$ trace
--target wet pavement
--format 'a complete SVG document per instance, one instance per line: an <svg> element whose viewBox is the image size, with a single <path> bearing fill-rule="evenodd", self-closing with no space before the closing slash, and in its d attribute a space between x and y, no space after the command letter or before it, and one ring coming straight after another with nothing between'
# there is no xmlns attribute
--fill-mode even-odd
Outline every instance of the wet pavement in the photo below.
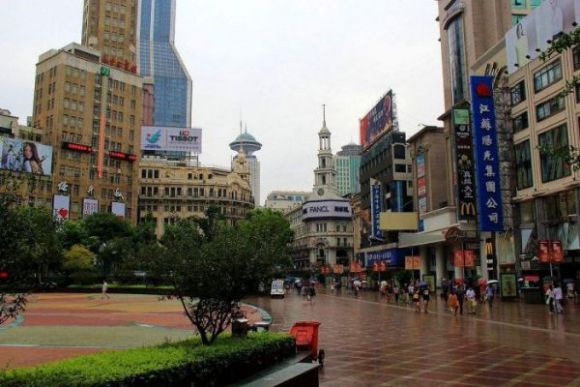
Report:
<svg viewBox="0 0 580 387"><path fill-rule="evenodd" d="M533 305L517 302L495 302L491 311L484 305L479 305L477 315L452 316L440 299L432 298L428 313L417 313L412 306L388 303L375 292L363 292L356 298L344 289L341 294L326 293L322 289L311 303L294 293L282 299L261 298L247 301L261 307L271 313L273 320L272 330L288 332L294 322L300 320L320 320L320 347L326 351L326 362L320 373L321 386L419 386L442 385L471 386L580 386L580 305L568 305L563 315L551 315L545 305Z"/></svg>

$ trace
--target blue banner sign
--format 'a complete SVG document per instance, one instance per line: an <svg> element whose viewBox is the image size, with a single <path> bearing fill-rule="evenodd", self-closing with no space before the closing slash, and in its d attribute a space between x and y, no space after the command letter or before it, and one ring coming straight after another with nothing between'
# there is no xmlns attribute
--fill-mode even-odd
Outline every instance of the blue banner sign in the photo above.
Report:
<svg viewBox="0 0 580 387"><path fill-rule="evenodd" d="M371 234L371 238L374 239L382 240L383 236L380 227L380 213L382 209L382 197L381 193L382 191L380 182L371 178L371 183L370 187L371 191L371 228L372 226Z"/></svg>
<svg viewBox="0 0 580 387"><path fill-rule="evenodd" d="M386 262L387 266L387 271L389 267L400 267L404 266L404 259L405 255L409 255L409 249L393 248L389 249L385 249L377 251L371 252L366 252L366 266L371 268L374 263Z"/></svg>
<svg viewBox="0 0 580 387"><path fill-rule="evenodd" d="M503 231L503 212L501 196L500 179L495 110L494 104L492 76L471 76L472 113L474 134L477 194L479 229L483 231Z"/></svg>

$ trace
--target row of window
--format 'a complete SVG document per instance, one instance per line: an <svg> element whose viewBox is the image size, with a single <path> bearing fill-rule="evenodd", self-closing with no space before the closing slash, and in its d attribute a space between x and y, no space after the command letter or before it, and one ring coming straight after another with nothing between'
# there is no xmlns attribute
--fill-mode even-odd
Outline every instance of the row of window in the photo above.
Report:
<svg viewBox="0 0 580 387"><path fill-rule="evenodd" d="M529 139L515 145L516 181L517 190L533 187L532 158ZM541 152L540 155L540 162L541 178L543 183L553 181L570 175L571 171L570 166L561 157L557 157ZM562 124L552 129L538 135L538 142L540 146L548 146L555 150L561 149L568 146L567 124Z"/></svg>
<svg viewBox="0 0 580 387"><path fill-rule="evenodd" d="M533 75L534 89L535 93L539 92L562 79L562 68L560 59L549 64L538 71ZM511 104L514 106L526 100L526 88L523 80L511 88Z"/></svg>
<svg viewBox="0 0 580 387"><path fill-rule="evenodd" d="M202 197L230 199L234 200L238 200L238 191L229 192L229 196L226 188L219 188L215 189L212 187L206 189L206 187L188 187L186 190L181 187L164 187L164 197L172 197L177 198L181 197L192 198ZM157 197L159 194L159 188L155 186L141 186L141 195L148 197ZM242 193L240 199L244 201L248 199L246 193Z"/></svg>
<svg viewBox="0 0 580 387"><path fill-rule="evenodd" d="M158 179L159 177L159 170L157 169L142 169L141 172L141 178L146 179L151 179L153 178ZM196 174L198 173L188 173L188 180L204 180L204 174L202 173ZM213 174L209 173L208 175L207 173L207 179L210 180L213 178Z"/></svg>

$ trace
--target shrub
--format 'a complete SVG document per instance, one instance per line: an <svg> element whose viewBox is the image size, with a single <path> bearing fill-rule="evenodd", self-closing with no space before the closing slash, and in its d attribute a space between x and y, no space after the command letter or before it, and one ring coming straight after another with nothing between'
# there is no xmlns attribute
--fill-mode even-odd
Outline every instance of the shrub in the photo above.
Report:
<svg viewBox="0 0 580 387"><path fill-rule="evenodd" d="M0 372L0 385L8 387L34 386L51 387L68 386L174 386L186 385L203 386L218 386L228 384L246 377L295 353L295 345L294 338L286 334L272 333L250 333L248 337L240 339L229 336L221 337L211 346L202 346L198 338L176 343L170 343L152 347L105 352L64 360L30 368L23 368Z"/></svg>

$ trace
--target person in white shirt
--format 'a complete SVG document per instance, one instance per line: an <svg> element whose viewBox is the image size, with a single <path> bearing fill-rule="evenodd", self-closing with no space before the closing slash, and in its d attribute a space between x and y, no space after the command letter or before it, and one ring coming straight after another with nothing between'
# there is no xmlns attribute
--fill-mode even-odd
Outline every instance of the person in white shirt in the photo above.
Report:
<svg viewBox="0 0 580 387"><path fill-rule="evenodd" d="M467 299L467 310L469 314L475 314L476 312L476 295L474 289L471 287L469 287L465 295Z"/></svg>
<svg viewBox="0 0 580 387"><path fill-rule="evenodd" d="M553 291L554 299L554 304L555 312L558 313L562 313L563 311L562 303L563 295L562 289L559 283L556 287Z"/></svg>

